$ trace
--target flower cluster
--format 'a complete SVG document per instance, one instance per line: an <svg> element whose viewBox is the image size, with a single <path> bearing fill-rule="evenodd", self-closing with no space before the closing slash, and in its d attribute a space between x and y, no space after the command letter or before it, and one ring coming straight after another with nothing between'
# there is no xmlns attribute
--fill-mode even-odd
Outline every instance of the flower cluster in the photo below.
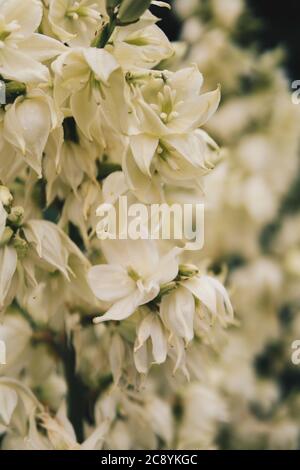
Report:
<svg viewBox="0 0 300 470"><path fill-rule="evenodd" d="M7 96L0 110L0 308L1 312L0 339L7 348L6 364L0 367L0 431L2 448L37 449L152 448L176 443L171 405L174 388L178 380L183 404L208 396L209 384L185 390L183 383L200 368L195 361L197 348L209 351L215 336L233 321L233 310L226 290L204 261L185 262L185 251L198 246L181 239L178 244L157 240L98 240L97 235L97 208L107 202L115 204L121 194L125 194L129 203L196 203L203 200L203 183L219 159L219 147L203 128L216 111L220 100L220 87L216 84L213 91L203 92L203 77L197 65L187 64L179 70L166 70L164 66L175 55L175 49L157 25L158 19L147 9L153 4L168 8L163 2L126 0L5 0L0 2L0 77ZM225 413L216 392L209 409L200 411L204 416L203 426L197 433L213 432L218 419L213 409L216 402L225 420ZM180 441L184 446L187 440L183 429ZM165 395L160 391L166 380Z"/></svg>

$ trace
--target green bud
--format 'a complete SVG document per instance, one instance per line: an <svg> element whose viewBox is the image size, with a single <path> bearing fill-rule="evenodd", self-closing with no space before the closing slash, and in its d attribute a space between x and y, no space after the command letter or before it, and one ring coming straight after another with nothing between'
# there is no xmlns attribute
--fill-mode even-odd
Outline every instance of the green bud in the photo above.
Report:
<svg viewBox="0 0 300 470"><path fill-rule="evenodd" d="M11 205L13 201L13 197L9 190L6 186L0 185L0 200L4 207L5 206L9 206Z"/></svg>
<svg viewBox="0 0 300 470"><path fill-rule="evenodd" d="M0 241L0 247L7 245L10 241L14 233L12 229L9 227L5 227L5 228Z"/></svg>
<svg viewBox="0 0 300 470"><path fill-rule="evenodd" d="M118 14L118 19L121 24L125 24L132 23L138 20L149 7L151 3L151 0L123 0L120 7Z"/></svg>
<svg viewBox="0 0 300 470"><path fill-rule="evenodd" d="M179 267L179 277L184 279L193 277L199 273L199 271L197 267L193 265L187 264L181 264Z"/></svg>
<svg viewBox="0 0 300 470"><path fill-rule="evenodd" d="M10 213L8 216L8 220L14 225L19 226L21 225L24 214L24 210L23 207L19 206L16 206L12 208Z"/></svg>
<svg viewBox="0 0 300 470"><path fill-rule="evenodd" d="M161 287L159 295L161 297L168 294L172 291L177 287L177 283L174 281L172 281L162 286Z"/></svg>
<svg viewBox="0 0 300 470"><path fill-rule="evenodd" d="M18 258L24 258L26 255L28 251L29 246L26 240L25 240L18 235L16 235L13 242L13 245L17 252L18 256Z"/></svg>

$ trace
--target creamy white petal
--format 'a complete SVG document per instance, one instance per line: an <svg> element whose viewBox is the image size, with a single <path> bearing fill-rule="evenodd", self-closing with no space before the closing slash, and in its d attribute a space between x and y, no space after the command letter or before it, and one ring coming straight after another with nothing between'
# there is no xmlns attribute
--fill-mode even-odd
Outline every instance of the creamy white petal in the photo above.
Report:
<svg viewBox="0 0 300 470"><path fill-rule="evenodd" d="M207 278L207 276L196 276L184 282L184 287L186 288L207 307L212 313L217 314L217 301L215 289L211 284Z"/></svg>
<svg viewBox="0 0 300 470"><path fill-rule="evenodd" d="M110 76L113 72L119 68L119 65L113 56L109 53L103 49L99 49L92 47L91 48L83 49L83 53L86 61L98 80L102 81L105 83L107 83Z"/></svg>
<svg viewBox="0 0 300 470"><path fill-rule="evenodd" d="M143 374L147 374L149 369L150 364L148 352L146 343L144 343L141 347L135 350L134 355L134 363L136 368L139 373Z"/></svg>
<svg viewBox="0 0 300 470"><path fill-rule="evenodd" d="M219 87L215 90L192 98L177 106L176 110L179 114L178 118L170 122L169 127L171 129L175 132L177 131L192 130L204 125L216 111L219 105L221 96Z"/></svg>
<svg viewBox="0 0 300 470"><path fill-rule="evenodd" d="M71 97L70 103L72 114L77 124L80 129L89 140L92 141L91 129L94 122L97 117L97 104L91 88L89 84L86 84L85 87L75 93Z"/></svg>
<svg viewBox="0 0 300 470"><path fill-rule="evenodd" d="M18 397L16 391L6 386L0 384L0 422L2 421L5 425L9 425L13 413L17 405L18 401Z"/></svg>
<svg viewBox="0 0 300 470"><path fill-rule="evenodd" d="M91 268L88 273L88 282L95 296L99 299L104 301L113 302L127 296L136 289L136 283L128 275L127 270L118 265L98 265Z"/></svg>
<svg viewBox="0 0 300 470"><path fill-rule="evenodd" d="M162 257L151 276L151 279L158 282L161 285L165 284L175 279L178 273L178 250L174 249Z"/></svg>
<svg viewBox="0 0 300 470"><path fill-rule="evenodd" d="M141 303L143 297L141 293L137 290L126 297L122 299L117 301L103 316L97 317L94 321L95 323L99 323L110 320L119 321L123 320L127 318L132 315Z"/></svg>
<svg viewBox="0 0 300 470"><path fill-rule="evenodd" d="M167 339L163 329L162 323L158 317L154 317L152 320L151 332L152 348L152 352L154 360L156 364L161 364L165 362L167 355Z"/></svg>
<svg viewBox="0 0 300 470"><path fill-rule="evenodd" d="M17 254L14 248L6 246L0 250L0 309L3 308L4 302L9 290L13 276L16 270L17 264Z"/></svg>
<svg viewBox="0 0 300 470"><path fill-rule="evenodd" d="M127 240L103 240L101 244L103 252L108 262L112 264L120 264L124 267L133 269L140 277L145 278L153 272L159 260L159 255L154 241L150 240L133 240L129 239Z"/></svg>
<svg viewBox="0 0 300 470"><path fill-rule="evenodd" d="M6 22L10 23L16 20L20 27L19 33L26 37L33 33L39 26L41 22L43 13L42 4L40 0L2 0L0 7L0 12L4 17Z"/></svg>
<svg viewBox="0 0 300 470"><path fill-rule="evenodd" d="M61 272L69 280L69 272L68 261L69 253L63 238L61 236L59 227L53 223L43 220L30 220L23 229L28 242L32 243L39 257Z"/></svg>
<svg viewBox="0 0 300 470"><path fill-rule="evenodd" d="M186 342L190 342L194 336L193 322L194 324L195 302L193 296L189 291L181 287L170 294L163 297L160 308L161 317L166 326L171 332L174 335L184 339Z"/></svg>
<svg viewBox="0 0 300 470"><path fill-rule="evenodd" d="M41 34L35 33L23 41L19 45L19 50L26 54L33 59L41 62L46 61L65 52L67 49L65 45L58 41L52 38Z"/></svg>
<svg viewBox="0 0 300 470"><path fill-rule="evenodd" d="M191 67L187 67L181 70L175 72L168 80L168 82L172 88L176 89L176 97L179 101L183 100L187 100L188 98L192 98L199 94L199 93L204 81L203 76L196 65Z"/></svg>
<svg viewBox="0 0 300 470"><path fill-rule="evenodd" d="M150 171L150 166L156 150L158 145L159 141L157 137L145 134L135 135L130 137L130 144L134 159L139 168L142 172L151 176Z"/></svg>
<svg viewBox="0 0 300 470"><path fill-rule="evenodd" d="M50 81L50 76L48 68L20 51L12 47L6 47L0 50L0 73L5 78L26 83L31 82L35 83L46 82Z"/></svg>

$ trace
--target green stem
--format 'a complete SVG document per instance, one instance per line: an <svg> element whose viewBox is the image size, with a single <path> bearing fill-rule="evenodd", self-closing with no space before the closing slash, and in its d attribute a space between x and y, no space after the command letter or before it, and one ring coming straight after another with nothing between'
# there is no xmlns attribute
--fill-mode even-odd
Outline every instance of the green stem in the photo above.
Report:
<svg viewBox="0 0 300 470"><path fill-rule="evenodd" d="M113 33L115 28L117 25L117 20L116 16L112 16L110 19L109 23L106 24L104 28L100 33L101 34L97 35L92 44L92 47L103 48L105 47Z"/></svg>
<svg viewBox="0 0 300 470"><path fill-rule="evenodd" d="M64 367L68 391L68 416L73 426L78 442L81 443L84 441L84 418L86 409L86 402L88 390L82 381L76 370L76 353L73 344L67 340L61 353Z"/></svg>

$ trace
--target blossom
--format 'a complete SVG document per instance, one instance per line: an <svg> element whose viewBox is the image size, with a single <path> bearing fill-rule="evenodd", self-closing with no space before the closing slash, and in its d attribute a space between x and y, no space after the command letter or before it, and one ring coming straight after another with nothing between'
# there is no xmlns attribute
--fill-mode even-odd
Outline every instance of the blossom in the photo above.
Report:
<svg viewBox="0 0 300 470"><path fill-rule="evenodd" d="M1 58L0 73L4 78L21 81L26 83L31 82L48 82L51 78L47 67L41 63L46 61L59 54L65 49L64 45L54 39L35 33L42 19L42 3L38 0L7 0L0 3L0 39L1 43L0 60Z"/></svg>
<svg viewBox="0 0 300 470"><path fill-rule="evenodd" d="M92 41L101 22L105 22L107 19L107 15L105 9L105 0L51 0L49 7L49 13L48 17L49 23L53 31L61 41L66 43L74 47L79 46L89 46Z"/></svg>
<svg viewBox="0 0 300 470"><path fill-rule="evenodd" d="M88 281L93 292L98 299L109 302L113 304L104 315L95 319L95 322L101 322L109 320L124 320L134 313L137 308L142 305L148 303L156 297L160 290L160 286L171 281L176 277L178 270L178 262L175 256L171 253L167 254L161 258L154 243L149 240L115 240L113 241L107 240L102 242L102 249L109 264L93 266L89 271L88 276Z"/></svg>
<svg viewBox="0 0 300 470"><path fill-rule="evenodd" d="M134 351L135 353L134 357L137 370L141 373L147 373L149 368L149 360L148 355L147 340L151 338L152 348L152 354L155 364L161 364L165 362L167 355L168 348L167 339L167 335L162 323L158 316L154 313L149 312L141 322L138 328Z"/></svg>
<svg viewBox="0 0 300 470"><path fill-rule="evenodd" d="M143 0L0 0L0 73L1 77L0 142L0 346L7 347L7 364L1 366L0 389L0 421L1 449L78 450L109 448L168 448L181 446L182 442L212 445L216 419L211 407L222 413L216 394L207 385L207 393L190 394L194 406L197 397L209 403L208 412L202 402L194 424L185 401L186 379L198 383L206 371L208 381L217 387L222 378L210 356L211 346L215 347L224 328L232 322L233 312L227 292L221 283L199 260L201 253L186 254L197 245L186 243L186 233L175 248L172 240L100 240L96 237L105 231L106 219L97 225L97 218L108 203L117 208L120 196L127 198L128 206L141 202L163 202L166 209L172 204L196 203L204 200L204 184L219 158L219 147L202 127L208 125L219 104L221 89L202 94L203 77L198 66L190 62L176 72L186 46L172 44L159 27L158 20L148 9L149 5L168 6L162 2ZM189 420L197 432L209 434L207 438L192 440L186 432ZM197 265L181 264L191 256ZM183 421L173 415L176 409L182 411ZM247 158L249 168L255 168L255 159ZM157 214L148 210L147 223ZM224 359L224 371L228 366L228 352ZM198 420L204 416L203 426L197 427Z"/></svg>
<svg viewBox="0 0 300 470"><path fill-rule="evenodd" d="M77 247L58 226L48 221L36 220L29 220L23 228L26 240L30 245L32 254L37 260L40 259L41 264L49 267L50 270L59 270L69 281L72 270L69 264L69 260L72 255L74 255L78 257L88 264L80 251Z"/></svg>
<svg viewBox="0 0 300 470"><path fill-rule="evenodd" d="M174 52L173 48L167 37L159 27L154 24L158 19L147 11L138 22L125 27L118 27L112 36L111 43L107 45L107 50L110 51L125 70L129 71L136 68L147 69L153 68L163 60L168 59Z"/></svg>
<svg viewBox="0 0 300 470"><path fill-rule="evenodd" d="M142 195L144 187L149 187L158 175L163 182L187 187L199 185L199 178L206 174L211 167L211 163L208 160L208 144L212 143L206 135L197 128L203 126L217 108L220 98L220 89L200 95L203 78L197 67L190 67L176 73L150 77L149 81L143 86L134 87L133 100L135 115L129 130L129 150L126 155L123 165L124 171L132 189L137 189ZM182 86L185 81L189 82L189 89Z"/></svg>
<svg viewBox="0 0 300 470"><path fill-rule="evenodd" d="M23 157L27 164L35 170L40 178L42 175L42 158L44 150L50 134L59 124L60 118L55 106L52 98L42 91L38 89L32 91L25 97L18 97L5 113L3 130L5 139L16 151L16 158Z"/></svg>
<svg viewBox="0 0 300 470"><path fill-rule="evenodd" d="M198 274L182 280L175 289L163 296L159 308L159 313L167 332L170 343L175 342L175 350L177 350L177 359L182 353L182 341L186 346L192 341L195 335L203 339L208 342L211 340L210 329L214 324L218 324L223 328L233 323L233 309L228 295L222 284L216 279L205 274Z"/></svg>
<svg viewBox="0 0 300 470"><path fill-rule="evenodd" d="M77 47L66 52L53 62L52 67L55 74L54 87L54 96L57 106L70 110L79 128L90 141L93 136L92 129L96 119L99 118L99 107L103 102L104 95L109 102L108 96L111 91L109 85L111 76L118 72L119 65L115 59L110 53L103 49L98 49L94 47L84 48ZM112 91L119 93L115 84Z"/></svg>

